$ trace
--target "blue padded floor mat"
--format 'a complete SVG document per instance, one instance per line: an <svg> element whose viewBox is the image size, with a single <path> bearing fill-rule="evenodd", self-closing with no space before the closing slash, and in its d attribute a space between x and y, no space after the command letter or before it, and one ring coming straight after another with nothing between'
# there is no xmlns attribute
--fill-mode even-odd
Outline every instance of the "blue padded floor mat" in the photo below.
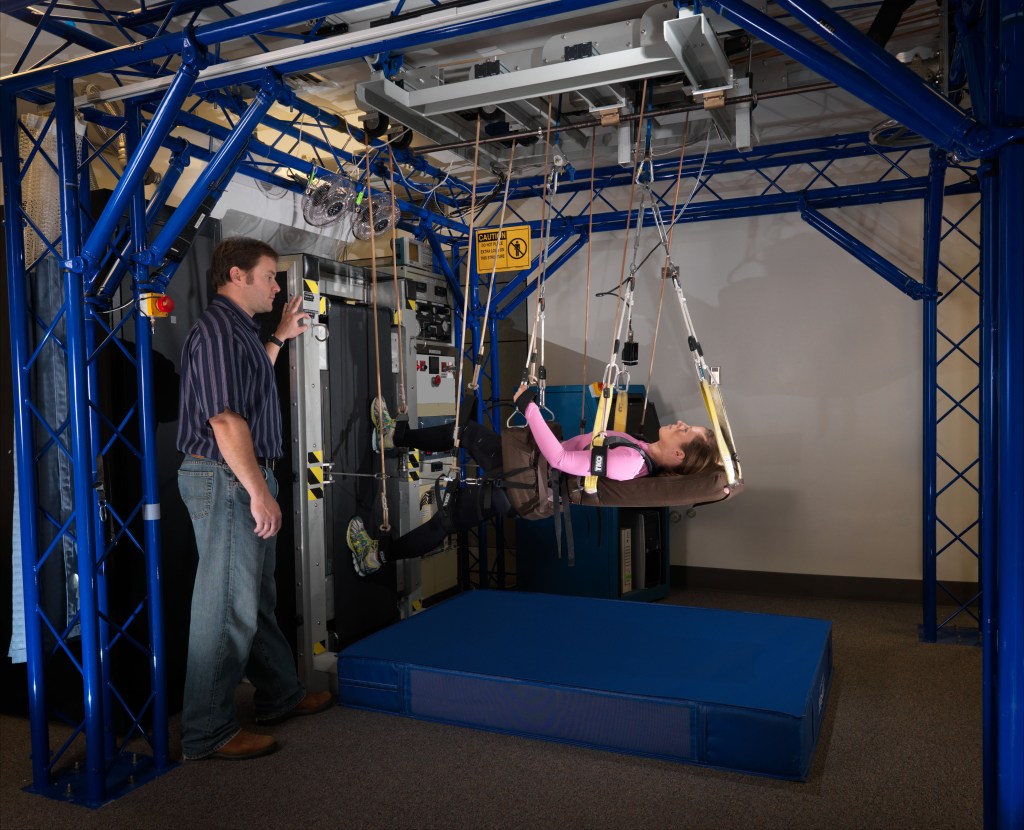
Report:
<svg viewBox="0 0 1024 830"><path fill-rule="evenodd" d="M824 713L832 671L831 623L821 620L670 605L481 589L463 594L357 642L338 654L339 695L341 704L453 724L788 779L806 779Z"/></svg>

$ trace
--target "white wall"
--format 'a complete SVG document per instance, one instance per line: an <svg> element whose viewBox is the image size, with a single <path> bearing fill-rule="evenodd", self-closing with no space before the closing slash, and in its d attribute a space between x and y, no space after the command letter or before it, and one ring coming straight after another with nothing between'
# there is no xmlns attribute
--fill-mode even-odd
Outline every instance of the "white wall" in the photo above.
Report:
<svg viewBox="0 0 1024 830"><path fill-rule="evenodd" d="M673 259L681 268L690 311L710 364L722 366L722 386L745 477L745 493L725 504L699 510L698 517L673 525L672 564L762 571L913 579L921 576L921 410L922 308L792 214L678 226L673 238ZM651 393L663 422L674 417L706 424L677 301L670 291L666 293ZM919 279L922 205L916 202L830 212L835 219ZM548 286L549 341L582 353L586 256L583 251ZM645 382L657 309L659 256L654 255L639 275L634 330L642 348L634 382ZM623 236L605 233L593 241L591 285L605 288L619 280ZM590 347L605 362L610 346L614 299L592 301ZM578 357L549 368L550 383L581 383ZM944 563L941 578L972 580L977 569L968 556ZM640 248L645 253L654 242L653 231Z"/></svg>

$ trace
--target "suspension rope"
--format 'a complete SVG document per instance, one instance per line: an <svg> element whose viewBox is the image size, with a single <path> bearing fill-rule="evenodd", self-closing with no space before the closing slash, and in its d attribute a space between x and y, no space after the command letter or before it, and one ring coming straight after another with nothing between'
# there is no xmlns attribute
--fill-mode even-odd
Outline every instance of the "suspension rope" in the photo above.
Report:
<svg viewBox="0 0 1024 830"><path fill-rule="evenodd" d="M365 154L366 185L368 204L368 215L370 231L371 259L371 286L376 374L377 400L384 402L381 377L381 362L379 332L377 290L377 264L373 230L375 226L374 219L374 202L370 186L371 171L369 146ZM385 443L383 439L383 421L381 417L378 421L378 442L382 484L380 491L382 517L380 529L383 534L391 531L387 498L387 479L385 449ZM394 212L394 204L389 208Z"/></svg>
<svg viewBox="0 0 1024 830"><path fill-rule="evenodd" d="M405 415L409 412L406 394L404 350L403 345L403 320L404 310L401 302L398 281L397 244L397 222L391 222L392 271L393 285L396 309L394 322L397 328L398 345L399 391L399 405L397 411L398 415ZM388 148L389 157L390 191L392 210L393 212L396 204L395 183L395 168L396 164L392 149L389 143Z"/></svg>
<svg viewBox="0 0 1024 830"><path fill-rule="evenodd" d="M591 173L589 193L587 261L585 295L585 321L584 344L582 363L582 376L580 410L580 429L581 433L586 429L585 405L588 386L587 381L587 367L589 328L591 272L595 178L596 125L591 131L591 160L590 169Z"/></svg>
<svg viewBox="0 0 1024 830"><path fill-rule="evenodd" d="M456 385L456 395L455 418L453 425L453 448L451 468L451 475L454 480L459 477L460 463L460 441L459 428L462 397L462 379L464 375L463 363L466 347L466 336L468 328L468 320L470 289L473 268L474 234L479 148L481 118L478 111L476 123L471 194L470 218L466 259L466 273L464 290L462 324L459 348L458 377Z"/></svg>
<svg viewBox="0 0 1024 830"><path fill-rule="evenodd" d="M537 301L526 363L522 376L522 383L539 386L538 404L543 408L546 383L544 360L545 283L549 241L549 205L550 179L549 162L551 145L552 109L552 97L548 96L547 123L543 172L545 184L545 195L542 205L541 225L542 245L537 281ZM537 354L538 332L540 336L540 370L538 373Z"/></svg>

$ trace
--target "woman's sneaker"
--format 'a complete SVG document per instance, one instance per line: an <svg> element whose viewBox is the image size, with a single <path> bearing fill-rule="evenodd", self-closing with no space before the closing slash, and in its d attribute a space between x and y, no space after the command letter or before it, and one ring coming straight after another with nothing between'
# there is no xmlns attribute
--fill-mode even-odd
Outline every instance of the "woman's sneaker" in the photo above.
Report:
<svg viewBox="0 0 1024 830"><path fill-rule="evenodd" d="M358 575L363 576L376 572L381 568L382 564L379 556L378 543L369 536L361 519L357 516L351 519L347 527L346 538L348 546L352 552L353 564Z"/></svg>
<svg viewBox="0 0 1024 830"><path fill-rule="evenodd" d="M382 564L376 538L372 539L361 519L357 516L353 516L345 533L345 539L348 543L348 548L352 553L352 564L355 568L355 572L361 577L380 570Z"/></svg>
<svg viewBox="0 0 1024 830"><path fill-rule="evenodd" d="M394 449L393 439L396 423L395 419L390 415L385 401L380 398L374 398L371 407L371 420L373 424L372 443L373 452L380 452L380 440L383 436L384 449Z"/></svg>

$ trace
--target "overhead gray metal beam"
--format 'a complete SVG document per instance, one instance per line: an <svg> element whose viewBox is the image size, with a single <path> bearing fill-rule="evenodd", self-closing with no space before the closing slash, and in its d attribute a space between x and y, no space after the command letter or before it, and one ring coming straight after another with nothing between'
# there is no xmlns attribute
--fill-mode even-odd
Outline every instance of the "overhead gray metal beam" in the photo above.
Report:
<svg viewBox="0 0 1024 830"><path fill-rule="evenodd" d="M654 44L560 63L524 69L483 78L477 78L416 90L406 90L386 80L379 88L381 93L404 108L428 117L486 106L494 106L527 98L548 96L593 87L678 73L681 66L666 44Z"/></svg>

